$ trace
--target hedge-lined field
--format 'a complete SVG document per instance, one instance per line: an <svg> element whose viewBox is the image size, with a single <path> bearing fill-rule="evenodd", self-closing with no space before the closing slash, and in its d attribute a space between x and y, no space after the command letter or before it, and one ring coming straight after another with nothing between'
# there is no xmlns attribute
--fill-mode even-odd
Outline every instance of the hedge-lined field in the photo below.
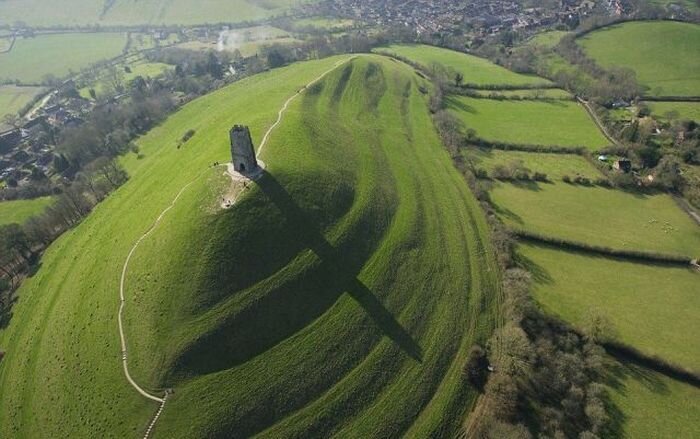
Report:
<svg viewBox="0 0 700 439"><path fill-rule="evenodd" d="M517 151L509 151L472 147L462 149L464 156L470 160L476 168L485 169L490 175L497 165L507 166L513 162L521 163L533 173L537 172L547 174L548 180L557 181L566 175L572 178L579 176L587 178L592 181L603 176L600 172L596 169L584 158L578 155L570 154L557 154Z"/></svg>
<svg viewBox="0 0 700 439"><path fill-rule="evenodd" d="M690 268L648 264L561 250L550 247L527 243L522 243L517 250L526 266L533 274L535 284L533 291L535 299L546 310L579 327L588 325L593 316L602 316L609 321L613 329L611 333L613 338L636 348L648 355L655 355L692 370L700 370L700 345L694 342L695 336L700 330L700 321L695 315L700 303L699 289L700 274Z"/></svg>
<svg viewBox="0 0 700 439"><path fill-rule="evenodd" d="M551 82L537 76L518 74L495 64L483 58L447 49L423 45L390 45L375 50L376 52L397 55L429 69L435 64L439 64L449 69L464 74L464 84L522 86L542 85L549 86Z"/></svg>
<svg viewBox="0 0 700 439"><path fill-rule="evenodd" d="M667 101L665 102L653 101L644 102L651 110L654 115L663 119L671 119L692 120L700 123L700 102L673 102ZM700 87L697 92L700 93Z"/></svg>
<svg viewBox="0 0 700 439"><path fill-rule="evenodd" d="M649 89L647 94L665 96L697 96L700 91L700 25L670 21L645 21L641 22L629 22L599 29L586 35L578 40L588 55L605 68L612 66L631 68L636 72L638 81Z"/></svg>
<svg viewBox="0 0 700 439"><path fill-rule="evenodd" d="M566 147L585 147L591 150L598 150L610 144L577 101L509 101L482 99L459 96L453 96L448 99L448 109L462 120L466 129L474 129L477 136L492 141L526 144L554 145Z"/></svg>
<svg viewBox="0 0 700 439"><path fill-rule="evenodd" d="M0 204L0 225L14 223L22 224L31 217L42 213L46 207L50 205L52 201L52 197L42 197L37 199L25 200L1 201Z"/></svg>
<svg viewBox="0 0 700 439"><path fill-rule="evenodd" d="M493 201L498 207L501 218L510 226L557 238L620 250L656 252L692 257L700 256L700 229L694 221L676 205L672 198L666 194L645 195L600 187L589 187L556 181L552 183L536 183L532 182L516 184L495 182L490 193Z"/></svg>

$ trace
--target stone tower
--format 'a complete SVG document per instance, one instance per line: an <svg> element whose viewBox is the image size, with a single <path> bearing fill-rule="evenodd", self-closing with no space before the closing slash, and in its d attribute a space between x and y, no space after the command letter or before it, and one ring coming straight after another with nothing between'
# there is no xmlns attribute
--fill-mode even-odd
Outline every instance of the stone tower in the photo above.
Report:
<svg viewBox="0 0 700 439"><path fill-rule="evenodd" d="M230 130L230 137L232 161L235 171L242 173L251 173L257 170L258 166L254 148L248 126L236 125Z"/></svg>

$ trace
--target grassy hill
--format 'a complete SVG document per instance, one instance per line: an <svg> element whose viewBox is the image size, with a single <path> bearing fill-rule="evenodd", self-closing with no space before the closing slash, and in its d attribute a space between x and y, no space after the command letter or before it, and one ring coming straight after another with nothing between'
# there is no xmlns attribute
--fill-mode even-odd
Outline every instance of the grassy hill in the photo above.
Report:
<svg viewBox="0 0 700 439"><path fill-rule="evenodd" d="M12 51L0 54L0 78L20 80L24 83L38 83L46 74L52 74L58 77L63 77L71 71L77 72L81 69L99 61L115 57L121 53L126 43L126 35L122 33L87 33L83 34L67 34L41 35L34 38L17 40Z"/></svg>
<svg viewBox="0 0 700 439"><path fill-rule="evenodd" d="M700 26L695 24L667 21L646 21L642 22L630 22L603 28L590 33L578 40L588 55L604 67L614 66L631 68L636 72L638 81L649 89L647 94L656 95L692 96L698 94L700 85Z"/></svg>
<svg viewBox="0 0 700 439"><path fill-rule="evenodd" d="M89 0L8 0L0 3L0 16L5 24L20 21L33 25L45 26L50 25L77 25L100 24L104 25L173 24L191 25L196 24L249 21L263 19L280 14L297 3L290 0L172 0L168 1L158 0L118 0L107 2L98 2Z"/></svg>
<svg viewBox="0 0 700 439"><path fill-rule="evenodd" d="M227 130L235 122L249 125L257 142L287 97L337 62L335 58L294 65L255 76L191 103L138 141L145 158L128 157L124 163L133 178L101 204L89 218L50 247L37 274L23 285L10 327L0 330L0 346L8 353L0 366L0 394L0 435L12 437L48 437L104 434L124 437L141 434L156 407L129 388L122 374L116 322L119 272L129 249L187 182L193 182L133 258L128 272L126 321L132 373L148 389L176 388L155 431L157 437L327 436L331 435L452 437L475 398L462 373L469 347L475 340L484 341L498 318L498 270L487 240L487 227L476 202L437 139L420 86L427 86L409 67L376 56L363 56L338 68L292 103L262 155L268 170L230 211L217 207L230 182L208 164L228 159ZM176 142L188 128L196 130L195 136L178 150Z"/></svg>
<svg viewBox="0 0 700 439"><path fill-rule="evenodd" d="M390 45L376 50L377 52L395 55L412 61L429 69L435 64L439 64L447 68L464 74L464 84L521 86L544 85L551 84L548 80L535 76L519 74L495 64L483 58L447 49L424 45Z"/></svg>

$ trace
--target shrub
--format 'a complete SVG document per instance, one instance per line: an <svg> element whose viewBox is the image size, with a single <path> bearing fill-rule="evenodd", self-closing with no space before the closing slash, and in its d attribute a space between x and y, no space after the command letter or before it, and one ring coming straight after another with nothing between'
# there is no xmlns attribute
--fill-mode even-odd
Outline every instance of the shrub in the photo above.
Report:
<svg viewBox="0 0 700 439"><path fill-rule="evenodd" d="M533 175L532 179L539 182L546 182L548 181L548 177L547 174L538 172L535 172Z"/></svg>
<svg viewBox="0 0 700 439"><path fill-rule="evenodd" d="M589 180L588 178L581 176L576 176L573 181L574 181L575 184L578 184L586 186L590 186L591 184L590 178Z"/></svg>
<svg viewBox="0 0 700 439"><path fill-rule="evenodd" d="M571 184L571 178L567 175L563 175L562 177L562 181L568 184Z"/></svg>
<svg viewBox="0 0 700 439"><path fill-rule="evenodd" d="M480 345L476 344L471 348L467 362L464 370L468 380L472 385L480 391L483 391L485 385L488 378L488 361L486 352Z"/></svg>
<svg viewBox="0 0 700 439"><path fill-rule="evenodd" d="M183 135L182 139L182 143L184 143L191 139L194 135L195 135L196 131L192 129L190 129Z"/></svg>
<svg viewBox="0 0 700 439"><path fill-rule="evenodd" d="M594 184L600 186L609 188L612 187L612 183L607 178L600 177L596 179L595 178Z"/></svg>

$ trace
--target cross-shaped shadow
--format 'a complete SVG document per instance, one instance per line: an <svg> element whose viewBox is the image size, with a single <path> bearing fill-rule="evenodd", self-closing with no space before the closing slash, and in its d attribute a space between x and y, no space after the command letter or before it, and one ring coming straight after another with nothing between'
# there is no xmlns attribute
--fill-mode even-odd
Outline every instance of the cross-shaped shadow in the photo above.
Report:
<svg viewBox="0 0 700 439"><path fill-rule="evenodd" d="M347 292L363 309L370 317L376 326L408 355L417 361L422 361L422 349L375 295L357 276L366 260L346 257L343 249L335 248L327 241L313 219L303 211L280 183L269 172L265 171L256 183L263 193L283 214L289 228L321 261L316 267L300 273L293 279L276 288L208 334L204 335L176 361L176 374L201 375L227 369L247 361L271 348L305 327L329 309L343 293Z"/></svg>

